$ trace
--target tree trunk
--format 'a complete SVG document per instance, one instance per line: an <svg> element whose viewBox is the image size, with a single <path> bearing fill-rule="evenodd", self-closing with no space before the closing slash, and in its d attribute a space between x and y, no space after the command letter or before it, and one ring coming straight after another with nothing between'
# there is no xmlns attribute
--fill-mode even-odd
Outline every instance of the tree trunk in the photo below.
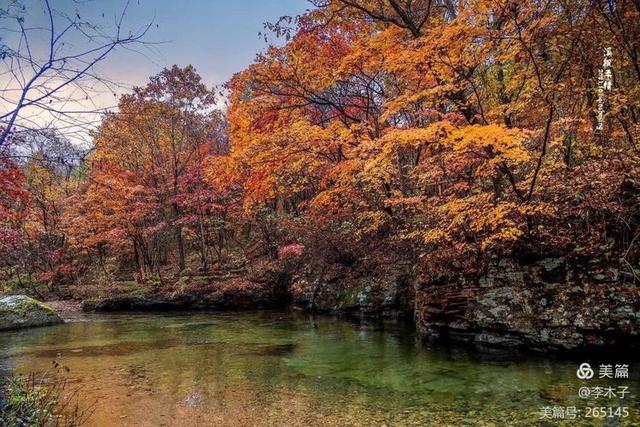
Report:
<svg viewBox="0 0 640 427"><path fill-rule="evenodd" d="M185 255L184 242L182 234L182 226L177 224L176 229L176 237L178 246L179 258L179 270L180 272L184 270L185 268Z"/></svg>
<svg viewBox="0 0 640 427"><path fill-rule="evenodd" d="M201 215L199 215L199 225L200 233L201 255L201 260L203 272L207 273L208 267L208 261L205 234L203 219Z"/></svg>

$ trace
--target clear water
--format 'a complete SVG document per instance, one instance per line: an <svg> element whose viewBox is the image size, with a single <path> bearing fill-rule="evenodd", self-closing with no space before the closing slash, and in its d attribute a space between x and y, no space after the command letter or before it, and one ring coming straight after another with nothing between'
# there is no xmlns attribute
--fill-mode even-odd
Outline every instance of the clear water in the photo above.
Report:
<svg viewBox="0 0 640 427"><path fill-rule="evenodd" d="M469 350L432 348L419 344L412 330L393 324L357 324L328 317L314 317L293 313L215 313L80 315L64 325L12 332L0 333L0 374L42 372L51 369L52 360L59 355L70 371L66 374L71 385L80 389L80 406L93 406L94 412L87 424L98 426L152 426L249 425L272 426L418 425L423 426L638 425L640 418L638 397L640 389L637 379L604 381L595 378L587 382L576 379L577 362L506 354L480 355ZM583 410L587 406L617 406L621 404L629 408L631 416L622 420L581 418L564 422L540 419L540 406L575 406ZM632 394L623 399L579 399L577 389L584 384L592 386L627 385ZM630 363L630 375L636 379L640 364L617 357L609 363Z"/></svg>

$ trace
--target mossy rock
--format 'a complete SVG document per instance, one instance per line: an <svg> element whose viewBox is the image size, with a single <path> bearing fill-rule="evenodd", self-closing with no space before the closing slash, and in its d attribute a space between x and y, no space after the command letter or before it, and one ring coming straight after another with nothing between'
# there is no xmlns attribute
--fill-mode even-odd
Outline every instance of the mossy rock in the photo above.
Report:
<svg viewBox="0 0 640 427"><path fill-rule="evenodd" d="M393 278L390 280L372 279L364 278L350 282L349 284L338 297L338 303L335 309L340 310L355 310L363 312L382 312L386 308L391 308L395 303L397 291L397 286Z"/></svg>
<svg viewBox="0 0 640 427"><path fill-rule="evenodd" d="M9 330L58 324L63 322L62 318L50 307L36 300L24 295L15 295L0 298L0 330Z"/></svg>

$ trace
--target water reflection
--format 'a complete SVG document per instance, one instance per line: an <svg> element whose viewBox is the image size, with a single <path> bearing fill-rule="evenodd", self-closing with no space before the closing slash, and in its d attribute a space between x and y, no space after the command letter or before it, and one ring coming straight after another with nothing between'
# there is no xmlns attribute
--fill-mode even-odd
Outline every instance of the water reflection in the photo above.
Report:
<svg viewBox="0 0 640 427"><path fill-rule="evenodd" d="M466 350L429 348L417 345L413 332L398 325L356 324L329 318L267 312L263 313L201 313L85 316L65 325L0 334L0 370L24 372L46 370L55 356L61 355L72 379L83 387L82 398L85 403L97 402L91 425L402 425L539 425L539 408L543 405L585 405L574 396L580 384L575 377L575 363L550 359L501 356L480 357ZM637 383L631 382L633 396L628 403L637 422Z"/></svg>

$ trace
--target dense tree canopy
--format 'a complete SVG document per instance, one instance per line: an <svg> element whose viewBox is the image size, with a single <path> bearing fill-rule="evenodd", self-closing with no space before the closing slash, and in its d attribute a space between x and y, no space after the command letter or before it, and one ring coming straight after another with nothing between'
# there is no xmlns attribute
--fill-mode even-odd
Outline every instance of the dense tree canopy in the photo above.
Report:
<svg viewBox="0 0 640 427"><path fill-rule="evenodd" d="M637 232L637 200L621 196L624 186L637 190L639 79L637 50L639 9L633 2L512 2L351 1L337 0L317 2L318 9L296 19L294 29L284 26L291 20L282 20L275 30L289 33L291 40L282 48L272 48L232 80L229 112L232 172L243 186L246 209L275 202L285 212L294 212L346 240L353 236L367 243L383 240L392 245L410 240L409 251L436 270L481 268L488 255L558 254L591 257L606 253L627 261L638 249L629 246ZM599 71L607 47L613 51L614 85L607 95L606 127L600 132L595 118Z"/></svg>
<svg viewBox="0 0 640 427"><path fill-rule="evenodd" d="M575 264L605 263L616 265L627 280L638 280L640 201L640 7L634 1L552 1L313 0L314 8L306 14L267 25L278 35L286 37L286 44L270 47L227 84L229 106L225 114L216 109L214 96L191 66L168 68L120 100L118 111L106 117L95 137L95 150L75 174L67 176L36 159L20 169L6 159L1 164L0 230L23 230L34 241L34 232L58 237L60 252L47 269L59 271L63 263L72 279L131 274L140 281L198 269L205 272L233 258L278 257L290 252L317 262L357 263L365 259L401 259L418 267L429 278L480 271L492 257L542 258L553 255L569 257ZM611 87L601 88L606 49L611 48ZM20 277L24 272L14 264L5 274ZM598 102L604 104L604 117L598 116Z"/></svg>

